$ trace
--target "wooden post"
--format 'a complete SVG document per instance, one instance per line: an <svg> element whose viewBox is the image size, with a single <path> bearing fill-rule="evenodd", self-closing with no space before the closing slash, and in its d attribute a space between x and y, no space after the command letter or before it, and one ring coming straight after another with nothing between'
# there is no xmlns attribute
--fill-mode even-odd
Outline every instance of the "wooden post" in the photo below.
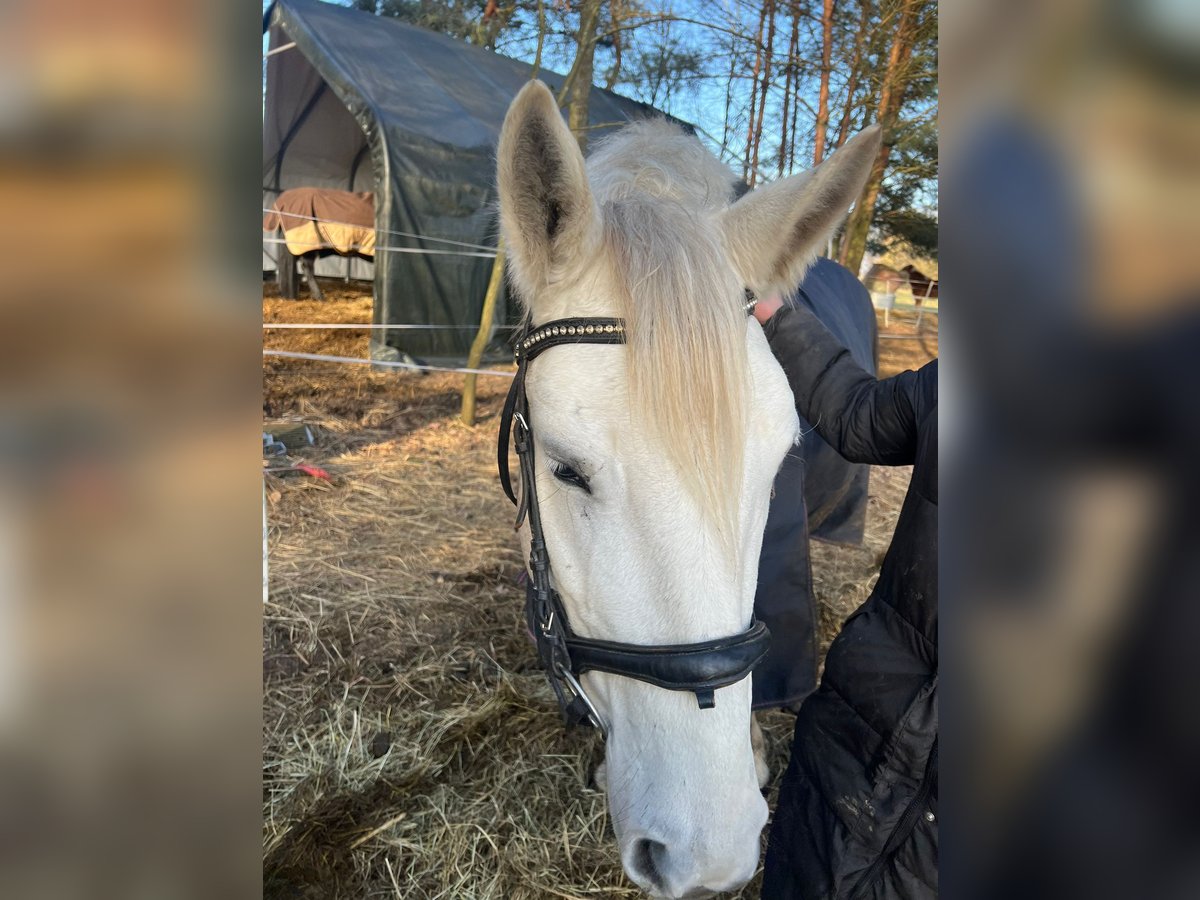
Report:
<svg viewBox="0 0 1200 900"><path fill-rule="evenodd" d="M502 236L497 243L497 251L485 296L478 330L470 350L467 363L467 368L478 368L489 338L504 267L504 246ZM461 412L461 419L465 425L473 427L475 423L476 391L476 374L466 374L465 379Z"/></svg>
<svg viewBox="0 0 1200 900"><path fill-rule="evenodd" d="M296 258L290 251L285 243L280 243L279 247L276 276L280 295L283 299L295 300L298 296L298 291L296 265ZM276 233L282 235L282 231Z"/></svg>
<svg viewBox="0 0 1200 900"><path fill-rule="evenodd" d="M269 580L268 531L267 504L265 493L265 477L262 484L263 520L262 518L263 532L263 601L264 605L268 602L269 596Z"/></svg>

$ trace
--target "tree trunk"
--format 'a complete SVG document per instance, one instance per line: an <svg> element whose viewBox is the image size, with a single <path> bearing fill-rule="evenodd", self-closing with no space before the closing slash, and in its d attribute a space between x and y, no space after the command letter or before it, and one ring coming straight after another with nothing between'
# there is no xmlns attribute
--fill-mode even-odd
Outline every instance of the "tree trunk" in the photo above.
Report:
<svg viewBox="0 0 1200 900"><path fill-rule="evenodd" d="M537 7L537 16L538 28L535 58L532 68L531 76L531 80L536 79L540 73L546 30L544 0L538 0Z"/></svg>
<svg viewBox="0 0 1200 900"><path fill-rule="evenodd" d="M784 125L789 128L789 149L788 172L793 172L795 168L795 156L798 113L801 105L799 95L801 78L805 69L799 53L799 36L797 35L795 50L795 75L794 82L795 96L793 100L790 127L785 121ZM797 20L800 16L799 6L797 4Z"/></svg>
<svg viewBox="0 0 1200 900"><path fill-rule="evenodd" d="M824 157L826 136L829 117L829 85L830 81L833 31L833 23L835 0L824 0L822 16L822 52L817 113L814 140L814 151L813 166L819 165Z"/></svg>
<svg viewBox="0 0 1200 900"><path fill-rule="evenodd" d="M729 77L726 83L726 90L724 110L724 119L720 158L723 162L729 149L730 125L730 117L734 80L734 76L736 72L737 54L736 42L730 41L730 68Z"/></svg>
<svg viewBox="0 0 1200 900"><path fill-rule="evenodd" d="M785 67L785 78L778 171L780 178L784 175L785 170L790 171L788 144L789 109L794 79L797 92L799 80L796 68L798 51L799 17L799 9L796 0L791 1L792 22ZM792 133L794 140L794 129Z"/></svg>
<svg viewBox="0 0 1200 900"><path fill-rule="evenodd" d="M768 20L768 32L763 57L762 75L757 124L754 130L753 154L751 162L751 177L750 186L755 186L757 182L759 155L767 98L768 88L770 83L773 46L775 30L775 0L768 0L764 4L764 15Z"/></svg>
<svg viewBox="0 0 1200 900"><path fill-rule="evenodd" d="M581 151L586 153L588 135L590 90L592 85L594 58L600 14L600 0L580 0L580 23L577 41L577 56L568 77L572 80L569 86L568 124L575 135Z"/></svg>
<svg viewBox="0 0 1200 900"><path fill-rule="evenodd" d="M839 261L854 272L860 267L873 214L890 153L891 138L908 83L908 65L914 45L917 0L901 0L902 4L881 88L877 110L878 120L883 130L883 140L866 185L846 225Z"/></svg>
<svg viewBox="0 0 1200 900"><path fill-rule="evenodd" d="M755 60L752 72L751 80L750 103L745 154L743 158L743 180L752 187L756 184L756 173L752 170L750 162L754 145L758 79L762 64L762 53L763 49L762 38L768 3L764 0L760 13L758 28L755 39Z"/></svg>
<svg viewBox="0 0 1200 900"><path fill-rule="evenodd" d="M611 33L613 42L614 59L613 64L606 76L605 85L606 90L613 90L619 80L622 64L622 30L619 26L623 15L623 4L618 0L613 0L610 4L610 17L612 25Z"/></svg>
<svg viewBox="0 0 1200 900"><path fill-rule="evenodd" d="M872 0L860 0L860 22L856 36L853 54L848 67L849 72L846 99L843 114L839 124L838 134L834 146L839 149L848 138L850 125L855 105L854 100L864 63L865 43L869 28L872 9Z"/></svg>

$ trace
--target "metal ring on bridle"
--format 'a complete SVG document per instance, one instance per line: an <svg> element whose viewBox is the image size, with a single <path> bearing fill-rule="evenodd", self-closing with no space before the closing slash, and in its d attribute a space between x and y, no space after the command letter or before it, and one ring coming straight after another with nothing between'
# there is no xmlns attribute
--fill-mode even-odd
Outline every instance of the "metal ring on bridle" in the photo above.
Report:
<svg viewBox="0 0 1200 900"><path fill-rule="evenodd" d="M576 697L582 700L587 709L589 717L593 725L600 730L602 736L607 739L608 731L607 724L577 678L566 668L559 665L557 675L567 682Z"/></svg>

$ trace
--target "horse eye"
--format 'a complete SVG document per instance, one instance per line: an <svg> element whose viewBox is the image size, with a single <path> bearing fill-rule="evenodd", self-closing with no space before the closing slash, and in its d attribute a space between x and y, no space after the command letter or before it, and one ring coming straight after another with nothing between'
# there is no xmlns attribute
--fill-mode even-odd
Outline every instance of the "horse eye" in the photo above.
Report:
<svg viewBox="0 0 1200 900"><path fill-rule="evenodd" d="M563 482L580 488L589 493L590 489L587 479L569 466L563 463L554 462L551 467L553 475L559 480Z"/></svg>

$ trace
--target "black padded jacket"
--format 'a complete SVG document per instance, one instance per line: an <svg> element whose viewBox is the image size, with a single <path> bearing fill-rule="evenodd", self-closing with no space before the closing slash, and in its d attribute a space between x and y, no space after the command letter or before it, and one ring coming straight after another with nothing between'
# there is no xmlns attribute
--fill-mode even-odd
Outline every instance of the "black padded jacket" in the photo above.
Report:
<svg viewBox="0 0 1200 900"><path fill-rule="evenodd" d="M863 370L807 309L782 309L769 320L764 331L788 377L800 412L826 441L851 461L883 465L913 465L911 482L877 583L867 601L848 619L829 650L820 687L803 703L797 718L791 757L781 788L769 840L762 896L768 900L788 898L855 900L930 898L937 895L937 502L937 362L881 381Z"/></svg>

